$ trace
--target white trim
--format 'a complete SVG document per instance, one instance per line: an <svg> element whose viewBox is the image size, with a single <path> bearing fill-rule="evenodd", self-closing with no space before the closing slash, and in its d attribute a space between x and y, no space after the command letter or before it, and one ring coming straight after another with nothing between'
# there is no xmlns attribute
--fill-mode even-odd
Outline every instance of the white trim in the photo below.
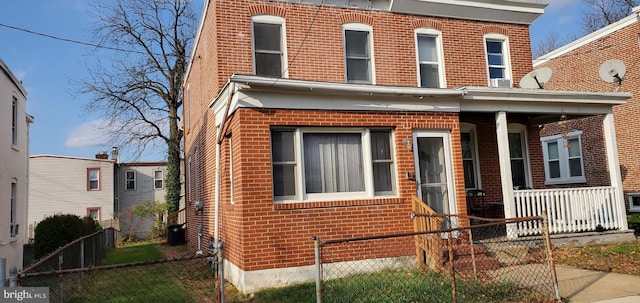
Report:
<svg viewBox="0 0 640 303"><path fill-rule="evenodd" d="M513 82L512 75L511 57L510 54L509 39L508 37L500 34L495 34L491 33L483 36L485 56L486 69L487 75L488 86L491 86L490 65L489 67L488 56L487 42L489 41L500 42L502 45L502 50L503 62L504 70L503 79L509 80L511 83Z"/></svg>
<svg viewBox="0 0 640 303"><path fill-rule="evenodd" d="M438 68L438 84L437 88L447 88L446 82L445 69L442 40L442 34L439 30L424 28L419 28L414 30L414 38L416 58L416 65L417 83L418 87L421 87L422 78L420 66L421 64L419 56L419 50L418 37L419 35L430 36L435 38L436 48L436 52L437 62L428 62L431 64L435 63Z"/></svg>
<svg viewBox="0 0 640 303"><path fill-rule="evenodd" d="M472 157L474 169L475 184L476 183L474 188L464 188L467 190L482 189L481 181L480 166L478 147L477 132L477 128L475 124L462 122L460 125L460 133L467 132L465 133L470 133L471 147Z"/></svg>
<svg viewBox="0 0 640 303"><path fill-rule="evenodd" d="M251 17L251 23L252 61L253 74L256 75L255 40L254 27L255 23L268 24L273 24L280 25L280 38L281 64L280 73L281 75L277 78L288 78L288 63L286 35L286 22L284 18L276 16L268 15L256 15Z"/></svg>
<svg viewBox="0 0 640 303"><path fill-rule="evenodd" d="M582 143L581 139L582 131L575 131L564 135L557 135L542 137L540 139L542 147L545 176L545 184L549 185L556 184L585 183L586 179L584 165L584 159L582 151ZM570 177L570 174L568 148L564 144L565 141L577 139L578 141L580 156L581 172L581 176ZM560 177L556 178L551 178L549 163L551 161L549 158L548 145L551 143L556 143L558 150L558 159L554 159L554 161L559 161Z"/></svg>
<svg viewBox="0 0 640 303"><path fill-rule="evenodd" d="M627 194L628 198L629 210L631 212L640 212L640 201L636 206L633 202L633 198L635 197L640 198L640 193L636 193L638 192L634 193L629 193Z"/></svg>
<svg viewBox="0 0 640 303"><path fill-rule="evenodd" d="M165 187L165 180L164 171L162 170L153 170L153 189L164 189ZM156 187L156 181L158 181L158 180L162 182L162 186L160 187ZM156 176L156 172L160 172L161 174L161 178L163 179L157 179Z"/></svg>
<svg viewBox="0 0 640 303"><path fill-rule="evenodd" d="M124 190L127 191L136 191L137 189L137 172L134 170L132 169L128 169L124 171L124 179L125 183ZM127 173L130 173L128 172L133 172L133 179L131 180L128 179ZM128 188L128 181L133 181L133 188L131 189Z"/></svg>
<svg viewBox="0 0 640 303"><path fill-rule="evenodd" d="M375 86L376 80L375 64L374 53L373 28L369 25L358 23L345 23L342 25L343 45L344 67L344 75L345 83L370 84L374 84ZM349 82L347 78L347 67L346 44L346 38L345 31L357 31L368 32L369 56L369 80L367 83L355 82Z"/></svg>
<svg viewBox="0 0 640 303"><path fill-rule="evenodd" d="M610 181L612 185L617 193L616 202L618 209L617 209L619 218L623 218L621 221L622 225L622 230L628 229L628 222L624 218L626 218L626 213L624 200L624 196L618 152L616 140L616 133L613 109L611 108L608 113L604 115L603 124L603 133L607 156L607 162L609 170Z"/></svg>

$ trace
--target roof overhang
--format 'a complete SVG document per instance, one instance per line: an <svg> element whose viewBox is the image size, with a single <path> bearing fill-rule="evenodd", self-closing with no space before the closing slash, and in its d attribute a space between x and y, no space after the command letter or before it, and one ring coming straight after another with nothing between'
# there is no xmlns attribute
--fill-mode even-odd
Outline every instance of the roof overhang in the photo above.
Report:
<svg viewBox="0 0 640 303"><path fill-rule="evenodd" d="M544 9L549 3L536 0L393 0L390 4L390 11L398 13L442 17L449 18L473 20L504 23L521 24L530 25L539 17L544 13Z"/></svg>

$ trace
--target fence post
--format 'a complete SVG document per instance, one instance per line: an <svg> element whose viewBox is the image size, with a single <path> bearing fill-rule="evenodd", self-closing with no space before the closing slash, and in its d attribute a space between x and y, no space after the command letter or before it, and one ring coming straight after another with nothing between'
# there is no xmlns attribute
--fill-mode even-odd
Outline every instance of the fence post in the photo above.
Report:
<svg viewBox="0 0 640 303"><path fill-rule="evenodd" d="M320 244L320 240L318 236L313 236L312 239L314 242L315 257L316 271L316 303L323 303L322 288L322 268L321 259Z"/></svg>
<svg viewBox="0 0 640 303"><path fill-rule="evenodd" d="M447 232L447 239L448 249L450 268L450 272L452 279L452 302L456 303L458 302L457 297L456 284L455 271L454 260L454 256L451 231Z"/></svg>
<svg viewBox="0 0 640 303"><path fill-rule="evenodd" d="M552 245L550 237L548 221L546 210L542 212L543 229L542 227L543 235L545 239L545 245L547 256L548 265L549 265L552 276L552 280L554 293L555 298L557 302L561 302L561 297L558 282L556 270L554 260L553 261Z"/></svg>

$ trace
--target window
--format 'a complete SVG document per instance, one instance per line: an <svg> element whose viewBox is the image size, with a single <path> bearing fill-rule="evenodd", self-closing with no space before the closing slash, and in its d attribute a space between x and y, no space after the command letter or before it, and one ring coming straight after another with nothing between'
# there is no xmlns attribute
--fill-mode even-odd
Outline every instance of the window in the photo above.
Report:
<svg viewBox="0 0 640 303"><path fill-rule="evenodd" d="M16 183L15 181L11 183L10 210L10 237L15 237L18 233L17 212L17 196L16 198L17 190L17 181Z"/></svg>
<svg viewBox="0 0 640 303"><path fill-rule="evenodd" d="M344 30L345 67L346 79L348 83L353 83L374 84L373 74L373 64L372 51L373 45L371 35L371 27L363 24L358 24L350 23L343 26Z"/></svg>
<svg viewBox="0 0 640 303"><path fill-rule="evenodd" d="M437 88L444 87L445 78L444 77L444 70L442 66L443 59L442 56L442 45L440 32L434 30L422 29L418 29L416 32L416 36L418 81L419 86L422 87Z"/></svg>
<svg viewBox="0 0 640 303"><path fill-rule="evenodd" d="M191 85L187 84L186 91L186 104L183 104L183 115L186 116L185 123L186 124L182 126L188 131L189 130L191 125L190 122L191 100L190 98L191 94L190 90L190 86Z"/></svg>
<svg viewBox="0 0 640 303"><path fill-rule="evenodd" d="M18 132L17 127L18 117L17 112L18 114L18 102L17 98L13 97L12 106L12 145L16 146L18 143Z"/></svg>
<svg viewBox="0 0 640 303"><path fill-rule="evenodd" d="M125 190L136 190L136 172L132 170L126 170L125 173Z"/></svg>
<svg viewBox="0 0 640 303"><path fill-rule="evenodd" d="M540 139L542 143L543 153L543 157L545 165L546 184L572 183L582 183L587 181L584 175L583 160L581 150L581 130L564 135L559 135L544 137Z"/></svg>
<svg viewBox="0 0 640 303"><path fill-rule="evenodd" d="M485 46L489 79L511 79L510 62L509 55L508 40L506 36L492 34L492 35L485 35Z"/></svg>
<svg viewBox="0 0 640 303"><path fill-rule="evenodd" d="M259 76L276 77L286 77L286 61L285 24L285 19L275 16L261 15L252 17L253 25L254 70L254 73Z"/></svg>
<svg viewBox="0 0 640 303"><path fill-rule="evenodd" d="M164 186L164 175L163 171L159 170L156 170L152 173L154 173L154 189L162 189Z"/></svg>
<svg viewBox="0 0 640 303"><path fill-rule="evenodd" d="M509 125L508 135L509 141L509 147L511 164L512 182L515 189L519 189L530 188L530 175L526 139L526 126L518 124L516 125Z"/></svg>
<svg viewBox="0 0 640 303"><path fill-rule="evenodd" d="M229 167L230 187L230 203L234 205L234 184L233 179L234 181L233 161L233 137L229 137L228 139L229 145Z"/></svg>
<svg viewBox="0 0 640 303"><path fill-rule="evenodd" d="M477 142L475 125L463 123L461 125L461 140L463 163L464 171L465 189L480 189L479 161L478 160L476 142Z"/></svg>
<svg viewBox="0 0 640 303"><path fill-rule="evenodd" d="M629 206L629 210L632 212L640 212L640 193L629 193L628 196Z"/></svg>
<svg viewBox="0 0 640 303"><path fill-rule="evenodd" d="M99 222L101 221L101 208L99 207L94 207L90 208L87 208L87 211L86 216L91 218L96 221Z"/></svg>
<svg viewBox="0 0 640 303"><path fill-rule="evenodd" d="M325 129L301 128L299 129L275 129L271 131L272 141L273 188L274 199L278 201L291 200L319 200L353 198L364 198L376 196L395 195L395 165L392 146L392 132L387 129Z"/></svg>
<svg viewBox="0 0 640 303"><path fill-rule="evenodd" d="M98 168L88 168L87 171L87 189L90 190L100 190L100 169Z"/></svg>

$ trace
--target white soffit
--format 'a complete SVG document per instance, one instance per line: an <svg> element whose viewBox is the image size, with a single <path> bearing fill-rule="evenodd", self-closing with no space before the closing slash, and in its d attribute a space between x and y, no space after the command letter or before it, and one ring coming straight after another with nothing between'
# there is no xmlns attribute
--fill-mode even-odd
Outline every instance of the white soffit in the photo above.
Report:
<svg viewBox="0 0 640 303"><path fill-rule="evenodd" d="M549 3L536 0L395 0L391 2L390 8L390 12L420 15L484 21L504 23L521 24L530 25L540 16L544 13L544 9Z"/></svg>

